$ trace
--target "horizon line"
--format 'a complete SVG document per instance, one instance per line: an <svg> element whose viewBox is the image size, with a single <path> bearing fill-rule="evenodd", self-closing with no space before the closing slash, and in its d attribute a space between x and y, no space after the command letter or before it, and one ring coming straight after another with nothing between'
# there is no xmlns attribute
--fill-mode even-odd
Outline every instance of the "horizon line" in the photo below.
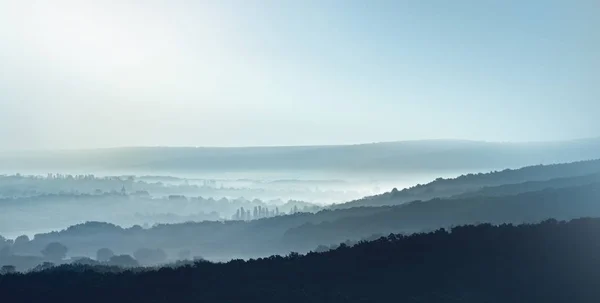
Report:
<svg viewBox="0 0 600 303"><path fill-rule="evenodd" d="M89 151L137 149L201 149L249 149L272 148L308 148L331 147L356 146L403 143L436 142L456 142L473 143L496 144L541 144L564 143L593 140L600 140L600 136L594 137L584 137L571 139L551 140L508 141L479 140L471 139L448 138L426 139L416 139L354 143L338 144L317 144L281 145L277 144L271 145L251 145L243 146L239 145L229 146L216 146L206 145L202 146L182 145L128 145L104 147L62 148L21 149L7 150L0 150L0 154L5 153L12 153L25 152L29 153L36 152L66 152Z"/></svg>

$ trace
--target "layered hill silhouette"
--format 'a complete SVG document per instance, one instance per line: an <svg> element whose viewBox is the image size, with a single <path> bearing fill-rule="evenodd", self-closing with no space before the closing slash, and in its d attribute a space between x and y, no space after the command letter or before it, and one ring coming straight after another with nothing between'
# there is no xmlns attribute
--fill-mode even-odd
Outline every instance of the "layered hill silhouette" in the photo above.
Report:
<svg viewBox="0 0 600 303"><path fill-rule="evenodd" d="M332 208L348 208L362 206L398 205L410 201L457 196L466 193L484 195L493 191L485 188L503 185L515 185L521 183L526 183L517 187L513 186L513 192L520 192L514 188L519 187L521 191L532 190L536 189L536 181L545 181L556 179L551 183L537 182L537 189L541 188L584 183L595 177L586 175L600 174L600 160L588 160L571 163L529 166L518 169L508 169L486 173L469 174L449 179L439 178L429 183L399 190L395 189L389 192L379 195L366 197L361 199L333 206ZM506 193L510 193L507 187L495 190ZM581 178L569 179L569 177L581 176Z"/></svg>
<svg viewBox="0 0 600 303"><path fill-rule="evenodd" d="M23 274L0 274L0 289L6 302L129 302L133 301L153 302L392 302L595 302L600 296L600 219L579 219L569 222L548 221L533 225L470 225L406 236L393 234L370 242L362 242L354 246L340 245L337 249L322 253L292 254L246 261L236 260L225 263L198 262L180 267L167 267L155 270L123 270L80 265L61 266Z"/></svg>
<svg viewBox="0 0 600 303"><path fill-rule="evenodd" d="M125 228L102 222L91 222L70 227L62 231L36 235L33 239L21 244L19 254L26 255L36 255L50 243L57 242L64 244L72 256L93 256L100 248L108 248L119 254L130 254L140 248L162 249L172 257L184 250L207 259L224 261L234 258L260 257L275 254L286 254L291 251L306 252L321 246L327 246L348 240L355 241L389 233L399 233L408 234L465 224L486 223L533 223L552 218L565 220L588 216L600 216L600 203L599 160L556 165L528 167L523 169L460 177L452 180L438 180L423 187L445 185L442 197L436 197L430 200L406 202L400 204L372 207L357 207L325 210L314 214L302 213L250 221L211 221L176 224L163 224L148 228L137 226ZM386 195L402 194L401 190ZM495 187L489 184L502 184Z"/></svg>

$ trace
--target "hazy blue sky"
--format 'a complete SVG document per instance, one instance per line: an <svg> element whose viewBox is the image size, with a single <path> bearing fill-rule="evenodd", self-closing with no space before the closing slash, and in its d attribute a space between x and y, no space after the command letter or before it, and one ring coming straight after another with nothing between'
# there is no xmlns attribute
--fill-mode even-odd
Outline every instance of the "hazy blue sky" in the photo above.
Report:
<svg viewBox="0 0 600 303"><path fill-rule="evenodd" d="M453 138L497 141L518 141L564 139L600 136L600 2L596 0L556 1L481 1L336 1L330 0L308 1L170 1L0 0L0 149L102 147L132 145L172 145L211 146L328 144L418 139Z"/></svg>

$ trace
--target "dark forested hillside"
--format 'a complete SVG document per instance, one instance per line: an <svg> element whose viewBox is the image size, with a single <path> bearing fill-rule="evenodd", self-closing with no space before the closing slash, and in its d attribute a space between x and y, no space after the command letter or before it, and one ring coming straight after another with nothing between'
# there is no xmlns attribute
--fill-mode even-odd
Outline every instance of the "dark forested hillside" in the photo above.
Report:
<svg viewBox="0 0 600 303"><path fill-rule="evenodd" d="M392 235L370 242L363 242L351 247L343 245L332 251L303 255L293 254L246 261L238 260L220 264L201 262L188 266L146 271L111 271L85 266L66 266L23 274L0 275L0 291L5 302L220 302L455 302L599 302L600 295L600 219L579 219L569 222L548 221L533 225L472 225L408 236Z"/></svg>
<svg viewBox="0 0 600 303"><path fill-rule="evenodd" d="M600 173L600 160L579 161L581 162L546 165L529 166L518 169L509 169L487 173L469 174L450 179L439 178L430 183L400 190L395 189L389 192L380 195L372 196L342 204L336 205L332 208L347 208L361 206L371 206L396 205L417 200L428 200L434 198L448 197L470 192L477 191L485 187L490 187L508 184L516 184L533 181L545 181L557 178L566 178L578 176L582 176ZM577 179L572 183L577 184ZM559 180L555 184L563 182Z"/></svg>

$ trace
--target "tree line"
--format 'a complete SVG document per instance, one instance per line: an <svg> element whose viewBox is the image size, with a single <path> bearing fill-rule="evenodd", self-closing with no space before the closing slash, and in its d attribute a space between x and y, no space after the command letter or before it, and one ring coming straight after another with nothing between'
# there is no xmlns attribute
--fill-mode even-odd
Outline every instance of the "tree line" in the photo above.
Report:
<svg viewBox="0 0 600 303"><path fill-rule="evenodd" d="M181 266L141 271L110 271L97 266L83 265L66 265L23 274L16 273L0 275L0 290L7 302L129 302L133 301L158 302L392 302L599 302L600 292L600 219L583 218L570 221L547 220L539 224L468 225L410 235L391 234L372 241L364 241L352 246L343 244L334 249L323 252L311 252L304 255L296 253L249 260L235 260L225 263L201 261Z"/></svg>
<svg viewBox="0 0 600 303"><path fill-rule="evenodd" d="M180 250L177 255L170 258L164 250L160 248L140 248L134 251L133 255L125 254L117 254L108 248L102 248L96 251L95 258L84 256L72 256L67 259L67 254L69 250L66 246L58 242L52 242L46 245L40 252L39 256L18 255L13 253L13 250L17 249L27 241L26 236L22 236L11 242L5 239L0 239L0 272L4 274L18 272L38 271L64 264L93 265L114 266L124 268L129 268L143 266L152 266L165 265L169 261L183 261L197 259L203 259L197 255L192 258L192 252L188 250Z"/></svg>

